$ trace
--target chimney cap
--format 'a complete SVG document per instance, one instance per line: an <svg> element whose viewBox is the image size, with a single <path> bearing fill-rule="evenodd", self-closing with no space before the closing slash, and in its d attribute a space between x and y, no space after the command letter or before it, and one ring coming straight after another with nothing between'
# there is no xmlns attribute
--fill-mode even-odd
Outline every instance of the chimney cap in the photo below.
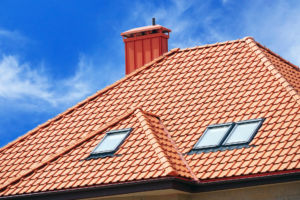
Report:
<svg viewBox="0 0 300 200"><path fill-rule="evenodd" d="M125 36L135 33L146 32L144 31L160 30L161 28L162 32L171 32L171 30L160 25L149 25L151 26L147 26L131 29L122 33L121 32L121 36Z"/></svg>

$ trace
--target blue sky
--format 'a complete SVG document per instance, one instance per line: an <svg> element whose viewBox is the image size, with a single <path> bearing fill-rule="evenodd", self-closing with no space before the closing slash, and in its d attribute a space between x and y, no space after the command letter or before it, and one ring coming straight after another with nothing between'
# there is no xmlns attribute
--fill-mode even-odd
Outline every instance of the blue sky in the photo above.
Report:
<svg viewBox="0 0 300 200"><path fill-rule="evenodd" d="M156 17L157 23L163 25L172 30L169 41L169 49L177 47L183 48L253 36L256 40L274 51L293 63L299 66L300 62L300 1L274 1L242 1L226 0L170 1L162 0L156 1L78 0L45 0L41 1L31 0L0 0L0 147L22 135L97 91L114 82L124 76L124 48L120 33L129 29L141 26L150 25L152 17Z"/></svg>

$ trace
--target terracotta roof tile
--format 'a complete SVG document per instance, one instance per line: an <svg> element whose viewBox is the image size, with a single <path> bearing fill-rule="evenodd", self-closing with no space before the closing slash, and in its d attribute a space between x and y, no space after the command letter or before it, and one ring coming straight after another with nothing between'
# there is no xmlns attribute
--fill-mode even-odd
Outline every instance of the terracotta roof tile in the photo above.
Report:
<svg viewBox="0 0 300 200"><path fill-rule="evenodd" d="M179 50L175 49L156 59L108 87L102 90L21 137L15 141L0 149L0 186L3 190L0 194L2 196L96 185L171 176L183 177L192 181L217 180L221 178L299 169L300 144L299 119L300 108L299 85L299 68L290 63L252 39L248 37L243 39ZM250 145L246 148L194 154L187 154L203 133L208 125L251 119L265 118L264 123ZM133 131L117 152L118 156L89 160L85 160L107 131L132 127Z"/></svg>

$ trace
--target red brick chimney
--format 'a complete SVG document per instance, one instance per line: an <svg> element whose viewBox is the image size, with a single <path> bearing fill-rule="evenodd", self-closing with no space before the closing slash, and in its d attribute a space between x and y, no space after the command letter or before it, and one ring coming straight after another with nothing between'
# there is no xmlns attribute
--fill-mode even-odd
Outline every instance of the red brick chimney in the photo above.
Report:
<svg viewBox="0 0 300 200"><path fill-rule="evenodd" d="M149 26L141 27L132 29L125 32L121 33L121 35L125 44L125 56L126 74L128 74L147 63L160 56L164 53L168 51L168 43L169 33L171 30L164 27L160 25L155 25L155 19L153 19L153 25Z"/></svg>

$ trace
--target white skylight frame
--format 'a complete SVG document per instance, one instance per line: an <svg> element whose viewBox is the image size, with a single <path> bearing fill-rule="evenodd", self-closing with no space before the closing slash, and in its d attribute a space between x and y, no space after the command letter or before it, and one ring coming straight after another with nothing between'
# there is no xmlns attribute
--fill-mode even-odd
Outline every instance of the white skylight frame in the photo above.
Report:
<svg viewBox="0 0 300 200"><path fill-rule="evenodd" d="M113 156L115 153L124 142L129 135L132 130L132 128L128 128L126 129L114 130L107 132L105 136L102 139L98 145L94 148L89 157L89 158L100 157ZM97 151L97 150L103 143L106 140L111 136L115 135L116 134L121 134L119 133L124 133L124 136L119 142L114 149L112 149L101 151Z"/></svg>
<svg viewBox="0 0 300 200"><path fill-rule="evenodd" d="M236 145L243 144L249 144L253 139L261 126L263 122L263 119L254 119L252 120L247 120L236 122L235 125L225 140L224 139L223 145L226 146ZM227 143L227 141L237 132L235 132L238 127L242 125L246 125L247 124L256 124L256 127L252 130L251 131L247 140L237 142L233 142ZM237 134L241 134L243 133L239 133Z"/></svg>
<svg viewBox="0 0 300 200"><path fill-rule="evenodd" d="M249 144L253 139L262 125L264 120L264 118L260 118L258 119L244 120L242 121L229 123L221 124L209 125L199 139L192 149L190 153L196 152L199 150L204 150L206 151L210 149L222 149L227 147L245 145ZM255 129L251 132L251 136L249 137L247 141L238 142L232 143L227 143L226 145L226 141L231 137L231 135L235 133L235 131L239 125L249 124L252 123L257 123L257 125ZM209 134L209 130L215 128L221 127L223 126L230 126L230 127L225 134L224 132L223 138L215 145L204 145L199 147L198 145L205 136L206 138L206 134Z"/></svg>
<svg viewBox="0 0 300 200"><path fill-rule="evenodd" d="M234 123L224 123L226 124L222 124L210 125L208 126L205 131L201 136L197 142L194 146L193 149L202 149L206 148L219 147L223 142L229 133L232 128ZM199 147L199 143L209 134L209 130L214 129L220 128L221 127L228 127L228 128L224 133L222 138L221 138L217 144L213 145L203 145Z"/></svg>

